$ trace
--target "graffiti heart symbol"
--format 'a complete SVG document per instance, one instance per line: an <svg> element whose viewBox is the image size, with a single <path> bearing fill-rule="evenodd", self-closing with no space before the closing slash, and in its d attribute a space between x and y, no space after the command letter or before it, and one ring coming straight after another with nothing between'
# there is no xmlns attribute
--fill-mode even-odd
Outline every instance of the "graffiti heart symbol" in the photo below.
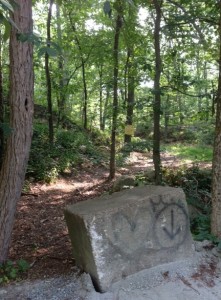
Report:
<svg viewBox="0 0 221 300"><path fill-rule="evenodd" d="M148 236L149 231L151 230L152 218L149 210L145 209L138 209L137 211L129 210L126 212L119 212L112 216L110 221L108 233L108 238L111 244L115 249L124 254L132 254L143 247L144 247L146 241Z"/></svg>

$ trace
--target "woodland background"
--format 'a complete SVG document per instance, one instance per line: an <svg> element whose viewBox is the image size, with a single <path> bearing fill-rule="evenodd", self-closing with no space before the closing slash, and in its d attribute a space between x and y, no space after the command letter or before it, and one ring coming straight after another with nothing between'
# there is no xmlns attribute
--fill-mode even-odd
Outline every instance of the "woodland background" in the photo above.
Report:
<svg viewBox="0 0 221 300"><path fill-rule="evenodd" d="M153 158L153 175L146 171L134 172L138 185L147 183L166 184L183 187L186 193L188 202L196 208L197 213L192 221L193 234L199 239L210 239L219 244L221 233L221 202L219 179L221 175L221 46L221 1L164 0L142 1L137 0L89 1L50 0L46 1L10 1L0 0L0 159L1 163L0 186L0 262L5 262L8 256L16 209L21 193L31 193L33 186L40 183L53 183L61 177L70 176L80 177L85 166L101 167L108 170L108 179L113 180L119 167L126 166L128 158L135 153L143 153L142 159ZM182 163L167 167L162 161L167 153L179 158Z"/></svg>

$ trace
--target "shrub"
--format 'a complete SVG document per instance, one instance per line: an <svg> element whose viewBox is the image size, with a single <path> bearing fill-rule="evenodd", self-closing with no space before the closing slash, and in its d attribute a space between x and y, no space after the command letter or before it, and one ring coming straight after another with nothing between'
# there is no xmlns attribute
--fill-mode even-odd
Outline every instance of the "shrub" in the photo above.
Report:
<svg viewBox="0 0 221 300"><path fill-rule="evenodd" d="M84 156L88 156L92 160L97 161L101 158L99 153L94 146L92 142L84 130L82 130L76 127L71 130L67 130L61 129L55 131L55 141L53 146L50 146L48 139L48 133L46 125L39 124L35 125L29 162L26 175L32 178L37 181L43 181L49 183L57 179L58 175L79 165L82 161Z"/></svg>
<svg viewBox="0 0 221 300"><path fill-rule="evenodd" d="M191 229L194 239L201 241L207 239L217 243L218 241L210 232L210 225L211 203L211 187L212 169L200 169L196 164L191 167L173 168L163 168L163 174L164 182L169 185L183 188L187 198L187 202L197 209L197 213L190 219L191 223Z"/></svg>
<svg viewBox="0 0 221 300"><path fill-rule="evenodd" d="M152 140L145 140L135 137L137 138L132 138L132 139L131 143L124 144L124 145L121 150L121 152L130 152L134 151L143 153L144 152L150 151L152 147Z"/></svg>

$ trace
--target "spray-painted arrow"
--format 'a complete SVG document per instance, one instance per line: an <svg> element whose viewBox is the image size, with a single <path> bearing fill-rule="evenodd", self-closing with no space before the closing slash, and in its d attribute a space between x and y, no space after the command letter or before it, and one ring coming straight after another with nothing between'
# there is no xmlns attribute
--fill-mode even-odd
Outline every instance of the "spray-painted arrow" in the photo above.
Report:
<svg viewBox="0 0 221 300"><path fill-rule="evenodd" d="M172 241L175 237L177 236L175 235L178 235L181 230L181 229L180 225L174 233L174 212L172 208L171 213L171 226L170 230L165 227L163 227L163 229Z"/></svg>

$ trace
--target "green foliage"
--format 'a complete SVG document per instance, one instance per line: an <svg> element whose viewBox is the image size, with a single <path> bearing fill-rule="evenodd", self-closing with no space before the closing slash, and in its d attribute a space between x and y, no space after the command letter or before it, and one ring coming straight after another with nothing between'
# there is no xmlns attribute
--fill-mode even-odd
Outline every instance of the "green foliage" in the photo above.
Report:
<svg viewBox="0 0 221 300"><path fill-rule="evenodd" d="M191 167L173 168L163 168L163 174L164 182L169 185L183 188L186 195L188 204L192 205L196 209L196 213L190 218L191 224L191 229L194 239L201 241L206 239L217 243L218 240L210 233L210 228L211 198L211 185L212 171L209 169L201 169L196 165Z"/></svg>
<svg viewBox="0 0 221 300"><path fill-rule="evenodd" d="M9 36L10 30L10 26L8 25L11 25L17 29L20 33L20 30L11 18L9 17L10 13L12 13L14 12L14 8L18 8L18 5L16 1L12 0L0 0L0 24L2 24L5 26L4 39L5 40L7 40Z"/></svg>
<svg viewBox="0 0 221 300"><path fill-rule="evenodd" d="M44 46L46 47L41 47L38 52L38 56L39 58L47 53L48 55L52 57L56 57L59 53L58 49L54 47Z"/></svg>
<svg viewBox="0 0 221 300"><path fill-rule="evenodd" d="M0 6L1 6L3 10L8 11L14 12L12 11L14 11L13 7L10 2L11 1L4 0L0 0Z"/></svg>
<svg viewBox="0 0 221 300"><path fill-rule="evenodd" d="M151 150L152 146L152 141L149 140L149 141L138 138L132 138L132 139L131 143L128 143L123 146L121 150L123 152L133 152L131 151L139 152L143 153Z"/></svg>
<svg viewBox="0 0 221 300"><path fill-rule="evenodd" d="M18 278L30 268L30 266L26 260L20 259L19 261L15 262L13 262L9 260L4 263L0 264L0 284L7 283L12 280L16 280Z"/></svg>
<svg viewBox="0 0 221 300"><path fill-rule="evenodd" d="M184 167L176 168L163 168L162 170L165 183L171 186L178 186L183 188L187 195L189 200L190 200L192 196L197 198L200 191L204 192L206 196L206 193L210 193L211 189L211 185L212 171L211 169L201 169L196 165L191 166L193 167L182 166Z"/></svg>
<svg viewBox="0 0 221 300"><path fill-rule="evenodd" d="M211 234L211 222L210 215L208 214L198 214L195 218L191 219L191 229L193 236L194 239L198 241L209 240L217 244L218 242L218 238Z"/></svg>
<svg viewBox="0 0 221 300"><path fill-rule="evenodd" d="M166 145L162 148L167 151L183 160L186 160L195 162L195 163L203 161L211 161L212 159L212 147L207 146L202 147L201 145L187 145L179 143L177 143L175 144Z"/></svg>
<svg viewBox="0 0 221 300"><path fill-rule="evenodd" d="M27 172L27 177L31 177L35 180L49 183L56 180L59 174L67 172L65 171L70 171L84 161L84 157L88 157L93 162L100 161L101 157L99 153L96 149L88 135L84 130L77 127L69 131L61 129L55 131L55 141L53 146L50 146L48 139L48 131L46 125L40 124L36 124L34 128L33 138L28 167Z"/></svg>
<svg viewBox="0 0 221 300"><path fill-rule="evenodd" d="M21 34L17 34L18 41L19 39L22 42L28 42L32 43L37 46L40 46L41 42L40 36L39 38L36 34L32 33L19 33Z"/></svg>
<svg viewBox="0 0 221 300"><path fill-rule="evenodd" d="M166 139L173 142L180 142L178 141L187 142L195 142L197 139L197 129L192 126L170 126L167 130L167 135ZM162 130L163 135L164 135L164 131Z"/></svg>
<svg viewBox="0 0 221 300"><path fill-rule="evenodd" d="M201 126L201 128L198 132L198 137L197 139L199 144L205 146L203 145L209 146L213 146L214 142L215 132L214 127L215 126L211 124L207 124L203 126Z"/></svg>

